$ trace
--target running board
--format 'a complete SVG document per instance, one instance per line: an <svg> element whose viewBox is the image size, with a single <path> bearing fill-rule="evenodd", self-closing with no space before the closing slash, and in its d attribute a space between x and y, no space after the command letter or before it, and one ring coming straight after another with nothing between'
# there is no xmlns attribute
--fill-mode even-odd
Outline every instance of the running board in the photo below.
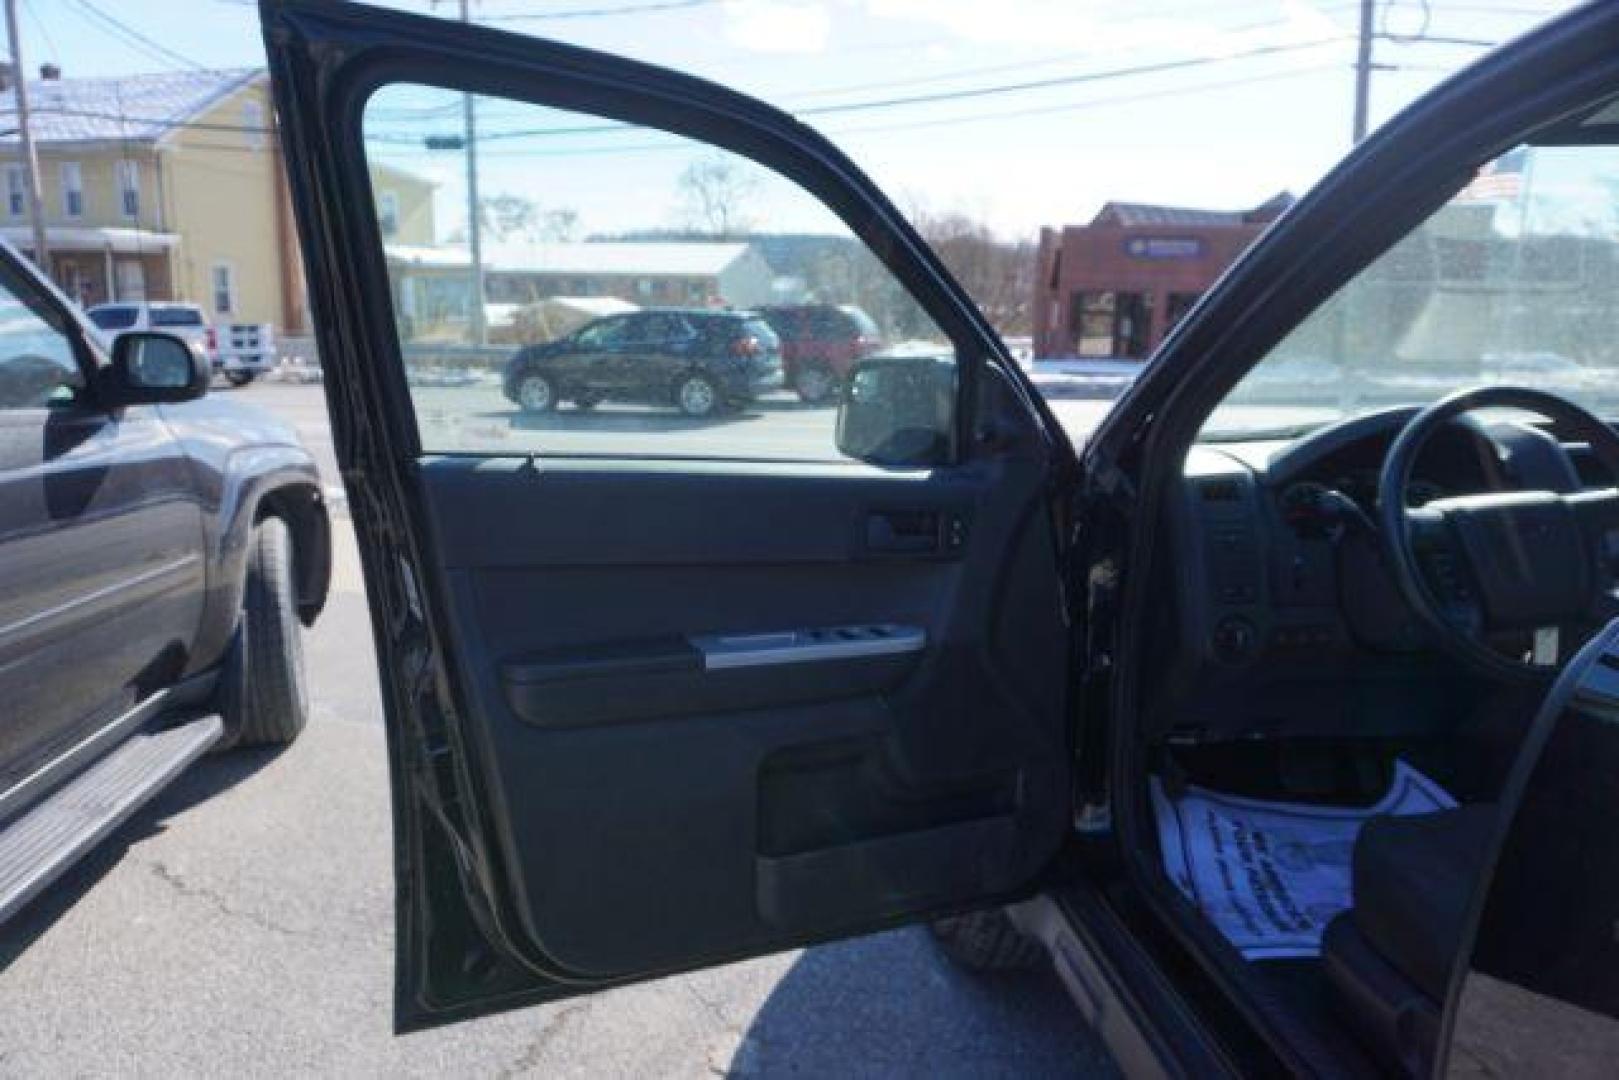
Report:
<svg viewBox="0 0 1619 1080"><path fill-rule="evenodd" d="M8 824L0 835L0 924L5 921L157 793L222 737L222 719L209 715L166 730L136 735L43 801Z"/></svg>

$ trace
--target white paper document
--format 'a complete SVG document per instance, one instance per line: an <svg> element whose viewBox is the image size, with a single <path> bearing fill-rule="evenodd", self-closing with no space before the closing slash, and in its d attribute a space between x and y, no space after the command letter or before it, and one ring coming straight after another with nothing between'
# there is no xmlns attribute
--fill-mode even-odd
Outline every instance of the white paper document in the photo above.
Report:
<svg viewBox="0 0 1619 1080"><path fill-rule="evenodd" d="M1403 762L1397 762L1390 791L1372 807L1344 808L1250 799L1189 786L1179 799L1170 800L1156 776L1151 783L1166 873L1248 959L1318 956L1326 923L1352 905L1350 869L1354 842L1362 825L1373 816L1426 814L1454 807L1456 803L1441 787Z"/></svg>

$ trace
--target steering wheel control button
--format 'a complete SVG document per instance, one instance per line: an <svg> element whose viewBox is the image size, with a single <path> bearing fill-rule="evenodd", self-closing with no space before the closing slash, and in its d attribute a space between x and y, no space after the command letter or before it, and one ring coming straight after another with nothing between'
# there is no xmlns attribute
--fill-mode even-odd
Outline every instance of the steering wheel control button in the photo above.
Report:
<svg viewBox="0 0 1619 1080"><path fill-rule="evenodd" d="M1498 481L1490 491L1438 499L1412 509L1401 496L1409 491L1412 469L1433 434L1465 415L1485 408L1528 411L1556 424L1559 439L1584 437L1596 459L1613 469L1619 465L1619 433L1577 403L1546 392L1518 386L1492 386L1454 393L1414 413L1389 448L1379 475L1377 507L1379 529L1387 564L1412 613L1441 648L1479 674L1498 680L1543 682L1555 669L1554 665L1533 662L1534 653L1501 650L1485 631L1508 631L1518 640L1540 628L1575 624L1590 617L1594 601L1601 609L1608 586L1602 568L1613 552L1596 530L1609 528L1608 511L1619 496L1613 489L1565 494L1556 484L1523 490Z"/></svg>

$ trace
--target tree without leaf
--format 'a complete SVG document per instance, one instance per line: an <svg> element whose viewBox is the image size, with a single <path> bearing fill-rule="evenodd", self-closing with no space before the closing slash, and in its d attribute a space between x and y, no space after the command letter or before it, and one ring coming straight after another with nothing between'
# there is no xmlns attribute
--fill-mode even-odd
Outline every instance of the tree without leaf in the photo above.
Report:
<svg viewBox="0 0 1619 1080"><path fill-rule="evenodd" d="M752 225L745 205L759 188L759 179L747 166L730 156L717 154L690 163L679 176L678 187L683 223L688 229L716 239L734 239L747 232Z"/></svg>

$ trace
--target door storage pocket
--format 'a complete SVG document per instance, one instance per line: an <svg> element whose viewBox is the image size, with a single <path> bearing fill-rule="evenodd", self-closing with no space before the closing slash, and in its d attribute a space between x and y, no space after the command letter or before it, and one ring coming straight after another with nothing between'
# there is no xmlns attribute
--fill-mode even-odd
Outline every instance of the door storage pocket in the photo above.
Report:
<svg viewBox="0 0 1619 1080"><path fill-rule="evenodd" d="M1016 841L1015 817L1006 814L787 855L757 857L757 904L762 920L778 927L811 926L830 929L846 922L869 918L874 910L898 912L936 901L943 903L958 896L991 893L1010 888L1011 855Z"/></svg>

